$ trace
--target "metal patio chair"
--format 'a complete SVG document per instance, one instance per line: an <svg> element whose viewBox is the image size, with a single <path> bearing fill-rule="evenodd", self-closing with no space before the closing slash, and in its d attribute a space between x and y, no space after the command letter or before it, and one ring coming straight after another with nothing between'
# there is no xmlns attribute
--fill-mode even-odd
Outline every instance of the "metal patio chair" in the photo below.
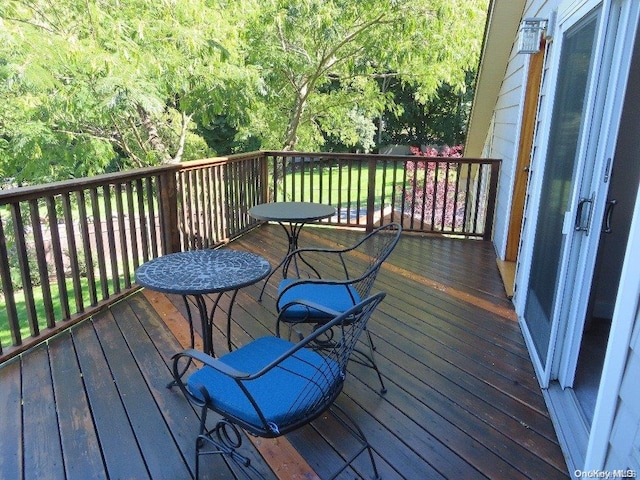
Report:
<svg viewBox="0 0 640 480"><path fill-rule="evenodd" d="M260 472L238 450L243 442L239 427L256 436L270 438L279 437L308 424L325 412L329 412L358 440L360 447L331 478L338 477L361 453L368 451L374 478L379 478L371 446L355 422L341 409L334 402L342 390L346 375L346 367L355 345L373 311L384 297L385 293L377 293L342 313L332 312L334 318L297 343L274 336L261 337L217 359L191 348L173 356L172 372L176 383L190 402L201 409L199 431L196 444L196 479L200 471L200 457L204 455L221 454L239 465L247 478L262 478ZM332 345L320 350L313 348L313 342L329 332L333 335ZM210 409L222 417L212 429L207 425L207 414ZM188 376L184 374L184 364L190 362L201 366ZM326 315L332 314L321 306L308 303L309 308L323 309Z"/></svg>
<svg viewBox="0 0 640 480"><path fill-rule="evenodd" d="M377 275L383 263L398 243L402 229L396 222L376 228L351 247L338 249L328 248L301 248L288 255L283 261L285 267L284 278L278 286L276 335L280 336L281 323L289 326L289 338L295 326L298 330L304 324L311 324L313 329L331 319L323 311L309 307L305 302L315 303L334 311L343 312L369 296ZM357 350L353 360L374 369L379 379L382 393L387 391L374 357L375 347L370 333L367 329L366 336L369 353ZM333 265L339 265L331 277L322 276L319 272ZM317 344L322 348L326 342Z"/></svg>

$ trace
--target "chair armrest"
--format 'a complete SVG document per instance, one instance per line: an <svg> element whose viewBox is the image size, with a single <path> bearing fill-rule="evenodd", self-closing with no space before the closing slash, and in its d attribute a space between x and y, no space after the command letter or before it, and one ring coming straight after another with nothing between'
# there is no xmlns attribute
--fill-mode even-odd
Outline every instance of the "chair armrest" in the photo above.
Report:
<svg viewBox="0 0 640 480"><path fill-rule="evenodd" d="M291 283L285 286L277 297L279 298L288 290L292 288L297 285L305 284L328 285L350 285L354 283L354 279L347 279L325 278L292 278Z"/></svg>
<svg viewBox="0 0 640 480"><path fill-rule="evenodd" d="M292 255L298 253L312 252L325 253L334 253L336 254L345 252L350 250L351 247L340 248L318 247L302 247L293 251L288 255Z"/></svg>
<svg viewBox="0 0 640 480"><path fill-rule="evenodd" d="M348 248L340 249L332 248L310 247L306 247L302 248L299 248L289 253L275 269L277 269L286 264L286 268L284 272L284 277L287 278L288 276L289 267L293 264L297 276L299 276L299 272L297 270L297 262L300 261L308 267L320 278L320 275L316 269L315 265L318 263L318 257L314 256L318 254L338 256L345 269L344 262L342 255L349 250ZM310 255L311 259L306 256L306 253ZM344 272L347 277L349 272Z"/></svg>
<svg viewBox="0 0 640 480"><path fill-rule="evenodd" d="M227 364L195 349L188 349L173 355L172 359L175 367L180 358L185 357L194 359L218 371L223 374L232 378L241 380L250 377L249 373L238 371L240 370L235 369Z"/></svg>
<svg viewBox="0 0 640 480"><path fill-rule="evenodd" d="M353 278L340 279L332 278L293 278L291 282L283 288L281 292L279 292L278 296L278 300L290 289L303 284L328 285L343 285L347 287L359 281L367 275L362 275L361 277Z"/></svg>
<svg viewBox="0 0 640 480"><path fill-rule="evenodd" d="M300 305L308 307L312 309L320 311L327 314L327 316L336 317L342 313L335 310L320 304L302 299L298 300L294 300L290 302L283 306L282 311L284 311L291 305Z"/></svg>
<svg viewBox="0 0 640 480"><path fill-rule="evenodd" d="M263 375L281 363L285 359L293 353L303 347L298 345L293 345L290 349L257 371L252 373L242 372L228 365L223 362L195 349L188 349L173 355L174 368L177 373L177 363L179 359L185 357L194 359L209 367L213 368L224 375L234 379L240 384L243 381L255 379ZM184 385L181 379L174 374L176 381L182 389ZM332 314L339 314L337 312L324 308ZM249 393L245 391L248 397L251 397Z"/></svg>
<svg viewBox="0 0 640 480"><path fill-rule="evenodd" d="M287 291L302 284L325 285L343 285L348 290L349 286L355 283L353 279L340 280L332 279L299 278L301 279L296 279L282 289L279 293L276 300L276 306L280 303L280 299L284 296ZM287 307L294 304L299 305L307 305L307 301L303 299L296 300L289 302L277 311L281 312L285 311ZM332 315L339 313L325 307L321 306L319 307L313 307L318 310L322 311L329 310L326 312Z"/></svg>

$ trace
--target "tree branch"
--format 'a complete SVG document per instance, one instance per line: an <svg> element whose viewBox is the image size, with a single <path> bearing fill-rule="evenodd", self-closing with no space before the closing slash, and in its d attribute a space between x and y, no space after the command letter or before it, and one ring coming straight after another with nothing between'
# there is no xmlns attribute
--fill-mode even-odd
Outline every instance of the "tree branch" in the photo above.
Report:
<svg viewBox="0 0 640 480"><path fill-rule="evenodd" d="M186 141L186 136L188 129L188 125L192 118L193 114L186 114L185 112L181 112L181 128L178 145L178 149L173 157L168 163L180 163L182 159L184 152L184 148Z"/></svg>

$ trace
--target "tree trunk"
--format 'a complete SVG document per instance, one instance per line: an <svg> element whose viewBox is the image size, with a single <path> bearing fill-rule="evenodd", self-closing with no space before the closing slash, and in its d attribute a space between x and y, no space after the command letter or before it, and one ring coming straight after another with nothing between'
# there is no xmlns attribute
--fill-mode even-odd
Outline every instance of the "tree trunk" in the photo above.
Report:
<svg viewBox="0 0 640 480"><path fill-rule="evenodd" d="M158 132L157 126L147 111L141 106L137 104L137 110L141 120L142 125L147 135L147 140L153 151L159 153L162 163L174 163L174 162Z"/></svg>
<svg viewBox="0 0 640 480"><path fill-rule="evenodd" d="M301 122L302 116L306 108L308 92L306 81L297 93L295 104L293 111L290 117L285 136L283 151L294 151L298 140L297 133L298 128Z"/></svg>
<svg viewBox="0 0 640 480"><path fill-rule="evenodd" d="M186 140L186 136L188 129L188 125L192 117L192 114L187 115L185 112L181 112L182 118L180 135L177 152L169 162L176 164L181 162L184 151L184 148Z"/></svg>

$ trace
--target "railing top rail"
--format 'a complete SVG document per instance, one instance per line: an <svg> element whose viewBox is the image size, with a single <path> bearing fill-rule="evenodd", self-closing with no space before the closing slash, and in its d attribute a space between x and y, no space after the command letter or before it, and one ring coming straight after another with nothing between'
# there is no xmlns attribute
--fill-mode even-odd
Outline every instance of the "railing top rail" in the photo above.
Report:
<svg viewBox="0 0 640 480"><path fill-rule="evenodd" d="M220 164L238 162L249 159L262 157L266 156L266 152L262 151L254 151L252 152L244 153L221 157L215 157L195 160L184 162L179 164L181 170L187 169L191 169Z"/></svg>
<svg viewBox="0 0 640 480"><path fill-rule="evenodd" d="M94 187L139 179L182 170L195 169L210 165L215 165L236 162L251 158L265 156L263 152L258 151L223 157L218 157L191 161L175 164L166 164L158 166L138 168L129 170L55 182L44 184L11 188L0 190L0 206L20 201L24 201L42 197L84 190Z"/></svg>
<svg viewBox="0 0 640 480"><path fill-rule="evenodd" d="M263 151L262 153L268 156L306 157L321 158L340 158L356 160L369 159L379 159L403 161L435 161L445 163L453 163L462 162L466 163L491 164L501 163L501 159L460 157L433 157L409 155L364 154L354 153L303 152L297 151Z"/></svg>
<svg viewBox="0 0 640 480"><path fill-rule="evenodd" d="M406 162L411 161L424 161L445 163L490 164L501 163L498 159L457 157L459 158L443 157L428 157L404 155L389 155L371 154L311 152L285 151L255 151L235 155L195 160L176 164L168 164L152 167L147 167L112 173L98 175L91 177L67 180L30 186L9 188L4 190L0 190L0 205L4 205L18 201L23 201L41 197L45 195L49 196L83 190L88 188L158 175L175 171L201 168L205 166L236 162L252 158L264 156L276 156L326 158L340 158L354 160L386 160Z"/></svg>
<svg viewBox="0 0 640 480"><path fill-rule="evenodd" d="M18 201L23 201L41 197L84 190L88 188L109 184L138 179L161 174L168 172L179 170L181 166L178 164L161 165L163 166L139 168L131 170L80 178L30 186L17 187L4 190L0 190L0 206Z"/></svg>

